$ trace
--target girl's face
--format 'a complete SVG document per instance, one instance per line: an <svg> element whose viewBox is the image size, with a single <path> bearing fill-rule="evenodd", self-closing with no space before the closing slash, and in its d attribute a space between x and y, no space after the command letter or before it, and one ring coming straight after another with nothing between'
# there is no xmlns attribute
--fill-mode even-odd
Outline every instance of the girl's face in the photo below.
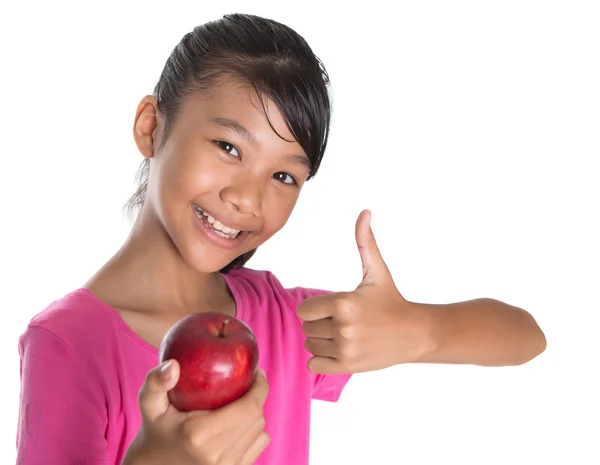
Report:
<svg viewBox="0 0 600 465"><path fill-rule="evenodd" d="M187 263L200 272L216 272L239 256L259 246L281 229L287 221L295 205L302 187L309 173L309 160L301 147L294 139L276 105L265 97L264 101L273 129L269 123L257 95L250 86L234 81L223 81L207 94L196 93L190 96L182 106L164 147L155 152L159 142L155 136L161 132L162 120L156 109L156 100L148 96L139 106L135 129L136 141L144 156L153 157L143 213L151 217L151 223L162 229ZM273 127L285 140L278 136Z"/></svg>

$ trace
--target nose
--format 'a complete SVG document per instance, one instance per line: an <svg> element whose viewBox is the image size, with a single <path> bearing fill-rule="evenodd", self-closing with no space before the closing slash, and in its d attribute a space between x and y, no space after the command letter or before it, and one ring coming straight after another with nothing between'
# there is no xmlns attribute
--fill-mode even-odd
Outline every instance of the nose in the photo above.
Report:
<svg viewBox="0 0 600 465"><path fill-rule="evenodd" d="M263 193L260 182L255 176L245 176L235 177L228 185L221 190L220 194L221 200L229 204L234 208L241 213L255 216L259 216L261 212Z"/></svg>

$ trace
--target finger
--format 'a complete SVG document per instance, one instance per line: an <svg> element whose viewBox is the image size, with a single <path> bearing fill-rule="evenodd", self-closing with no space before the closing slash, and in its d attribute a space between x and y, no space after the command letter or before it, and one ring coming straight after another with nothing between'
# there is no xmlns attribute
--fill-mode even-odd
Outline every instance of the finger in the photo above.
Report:
<svg viewBox="0 0 600 465"><path fill-rule="evenodd" d="M228 459L232 463L238 464L247 453L253 446L254 444L259 438L264 431L265 425L264 417L259 417L244 433L238 440L233 441L229 438L231 446L223 455L223 459Z"/></svg>
<svg viewBox="0 0 600 465"><path fill-rule="evenodd" d="M258 370L253 384L248 392L239 398L224 406L214 411L216 416L222 417L228 421L223 421L215 418L215 423L221 423L225 426L229 427L236 424L252 423L262 415L264 404L268 395L269 389L265 374L263 370Z"/></svg>
<svg viewBox="0 0 600 465"><path fill-rule="evenodd" d="M142 416L149 421L153 421L166 414L171 405L168 396L168 391L176 385L179 379L180 369L178 362L175 360L168 360L150 371L146 376L145 382L139 392L138 398Z"/></svg>
<svg viewBox="0 0 600 465"><path fill-rule="evenodd" d="M316 356L326 357L333 358L338 358L339 354L338 344L334 340L330 339L310 338L305 339L305 348L312 354Z"/></svg>
<svg viewBox="0 0 600 465"><path fill-rule="evenodd" d="M339 361L333 358L317 356L314 356L308 360L308 364L307 364L309 371L318 374L344 374L348 372Z"/></svg>
<svg viewBox="0 0 600 465"><path fill-rule="evenodd" d="M249 394L254 397L262 409L262 407L266 401L269 391L269 387L265 371L258 368L254 382L251 388L248 393Z"/></svg>
<svg viewBox="0 0 600 465"><path fill-rule="evenodd" d="M377 245L371 226L371 212L368 210L363 210L359 216L356 224L355 235L363 269L363 279L361 285L371 283L384 278L390 274Z"/></svg>
<svg viewBox="0 0 600 465"><path fill-rule="evenodd" d="M310 337L326 339L333 339L335 335L335 324L333 318L326 318L321 320L311 321L304 321L302 324L302 329L304 333L307 337Z"/></svg>
<svg viewBox="0 0 600 465"><path fill-rule="evenodd" d="M347 293L331 293L328 294L312 297L306 299L297 307L297 314L298 318L304 321L314 321L332 317L336 308L336 301Z"/></svg>
<svg viewBox="0 0 600 465"><path fill-rule="evenodd" d="M258 437L252 445L246 452L242 459L239 463L241 465L250 465L254 464L261 455L268 445L270 441L270 437L267 433L263 431Z"/></svg>
<svg viewBox="0 0 600 465"><path fill-rule="evenodd" d="M188 419L185 424L188 431L192 431L203 428L206 423L210 421L211 427L211 437L217 438L224 434L229 436L227 441L235 440L243 435L248 428L263 416L263 406L269 391L265 375L263 370L258 370L254 383L248 392L237 399L217 409L206 411L193 411L188 413Z"/></svg>

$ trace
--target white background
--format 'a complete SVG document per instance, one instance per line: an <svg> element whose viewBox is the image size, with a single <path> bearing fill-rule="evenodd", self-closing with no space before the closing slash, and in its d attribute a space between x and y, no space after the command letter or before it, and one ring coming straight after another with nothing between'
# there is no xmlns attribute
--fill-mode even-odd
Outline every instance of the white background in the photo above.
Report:
<svg viewBox="0 0 600 465"><path fill-rule="evenodd" d="M503 368L406 365L354 377L337 404L314 403L311 464L600 464L600 390L598 334L600 159L600 15L597 1L453 1L389 2L373 1L352 5L332 2L161 2L5 2L0 11L0 92L1 334L3 361L0 463L14 463L19 387L17 340L30 318L55 299L80 286L122 244L130 226L120 209L134 189L133 178L141 158L132 140L133 117L139 99L151 91L170 52L184 34L198 24L238 11L264 15L288 24L305 37L328 68L333 84L335 110L329 149L317 178L308 184L288 226L256 255L248 266L272 270L285 284L345 291L357 285L362 271L354 240L354 223L361 208L372 208L374 233L400 290L409 300L442 303L481 297L496 298L527 309L535 316L548 338L547 352L527 365Z"/></svg>

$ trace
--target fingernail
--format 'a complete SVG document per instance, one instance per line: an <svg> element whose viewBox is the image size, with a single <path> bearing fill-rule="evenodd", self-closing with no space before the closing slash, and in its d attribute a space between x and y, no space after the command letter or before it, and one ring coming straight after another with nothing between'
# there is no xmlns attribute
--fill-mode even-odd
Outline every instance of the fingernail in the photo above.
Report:
<svg viewBox="0 0 600 465"><path fill-rule="evenodd" d="M160 369L160 377L165 381L169 379L171 374L170 369L172 365L172 360L169 360L164 363Z"/></svg>
<svg viewBox="0 0 600 465"><path fill-rule="evenodd" d="M266 378L266 374L265 370L264 370L260 368L257 371L258 374L260 374Z"/></svg>

